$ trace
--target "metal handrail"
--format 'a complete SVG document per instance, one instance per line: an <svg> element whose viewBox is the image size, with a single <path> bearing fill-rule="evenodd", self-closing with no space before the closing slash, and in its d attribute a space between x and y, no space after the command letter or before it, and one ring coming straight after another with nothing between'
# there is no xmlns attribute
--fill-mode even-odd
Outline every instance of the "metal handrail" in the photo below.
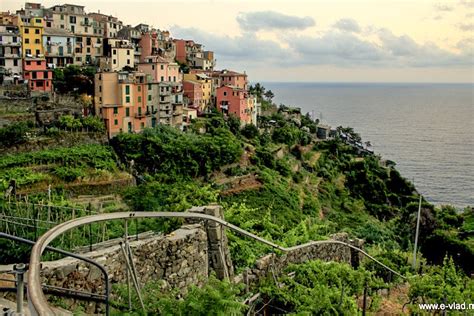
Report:
<svg viewBox="0 0 474 316"><path fill-rule="evenodd" d="M220 224L242 235L253 239L283 252L290 252L298 249L305 248L320 244L340 244L358 251L388 270L402 278L407 278L402 275L368 254L361 249L347 243L340 241L333 240L313 241L300 245L286 248L264 239L238 227L220 218L205 214L186 212L118 212L87 216L71 220L58 225L41 236L33 247L30 258L28 281L29 285L28 292L28 297L30 301L33 312L39 315L54 315L53 311L48 304L41 287L40 272L40 259L43 252L49 244L57 237L71 229L80 226L91 223L112 220L136 218L192 218L212 221Z"/></svg>
<svg viewBox="0 0 474 316"><path fill-rule="evenodd" d="M83 256L73 253L56 248L49 246L47 246L43 249L54 252L81 260L93 265L99 269L102 273L104 277L105 287L105 297L104 301L106 306L106 315L109 315L110 309L109 299L110 293L110 287L108 274L104 267L98 263L93 260ZM22 243L34 246L35 242L28 239L23 238L15 236L0 232L0 238L10 239L11 240ZM30 291L28 287L28 292Z"/></svg>

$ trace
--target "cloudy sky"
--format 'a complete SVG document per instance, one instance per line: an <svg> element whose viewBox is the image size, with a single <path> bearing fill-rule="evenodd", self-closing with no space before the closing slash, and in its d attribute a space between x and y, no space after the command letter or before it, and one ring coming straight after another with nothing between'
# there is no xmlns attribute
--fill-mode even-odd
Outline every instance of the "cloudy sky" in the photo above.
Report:
<svg viewBox="0 0 474 316"><path fill-rule="evenodd" d="M134 1L112 0L67 0L70 2L85 5L87 10L116 15L127 24L135 25L144 22L161 29L169 29L175 38L193 39L204 44L206 49L216 51L218 68L230 68L248 73L253 81L398 82L474 82L474 0L451 0L447 1L425 0L221 0L144 0ZM1 10L14 10L22 6L23 2L14 0L1 0L0 6ZM42 2L47 7L59 2L46 0Z"/></svg>

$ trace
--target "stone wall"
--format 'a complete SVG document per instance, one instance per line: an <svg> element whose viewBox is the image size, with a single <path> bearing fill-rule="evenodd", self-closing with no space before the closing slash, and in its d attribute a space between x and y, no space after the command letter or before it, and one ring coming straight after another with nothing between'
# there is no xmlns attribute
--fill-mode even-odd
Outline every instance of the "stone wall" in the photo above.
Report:
<svg viewBox="0 0 474 316"><path fill-rule="evenodd" d="M161 280L164 288L172 288L179 289L182 293L186 292L186 288L192 284L201 285L208 279L208 260L207 237L205 232L200 225L187 225L166 236L154 236L139 241L129 240L139 281L142 286L148 282L157 282ZM67 258L42 264L42 277L44 283L48 285L73 289L100 294L104 294L104 284L101 272L95 267L76 259ZM127 273L124 255L119 244L87 253L82 255L90 258L104 266L109 275L110 284L127 284ZM104 305L90 302L85 307L87 313L99 313L104 311ZM66 304L73 310L79 302L73 300L67 300Z"/></svg>
<svg viewBox="0 0 474 316"><path fill-rule="evenodd" d="M272 253L258 259L255 263L254 267L248 269L234 278L234 282L238 283L242 282L249 286L254 285L264 278L270 275L280 275L286 267L291 264L296 264L303 263L310 260L316 260L344 262L358 267L362 255L348 247L341 244L316 244L311 246L303 248L299 248L284 254L280 255ZM348 243L361 249L363 245L363 240L350 240L346 233L340 233L331 236L331 239Z"/></svg>

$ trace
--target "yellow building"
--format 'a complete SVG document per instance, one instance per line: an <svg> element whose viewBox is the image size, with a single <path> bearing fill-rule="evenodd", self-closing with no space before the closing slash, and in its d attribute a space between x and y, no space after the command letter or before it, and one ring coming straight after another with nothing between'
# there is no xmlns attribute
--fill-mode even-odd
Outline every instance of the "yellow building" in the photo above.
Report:
<svg viewBox="0 0 474 316"><path fill-rule="evenodd" d="M44 27L43 26L43 18L37 17L23 17L18 21L18 25L22 39L22 55L25 57L44 57L44 53L42 39Z"/></svg>

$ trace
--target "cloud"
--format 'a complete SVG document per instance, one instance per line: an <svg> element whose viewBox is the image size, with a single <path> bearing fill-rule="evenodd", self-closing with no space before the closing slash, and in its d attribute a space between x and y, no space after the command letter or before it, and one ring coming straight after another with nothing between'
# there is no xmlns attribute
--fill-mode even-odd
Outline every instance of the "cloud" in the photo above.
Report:
<svg viewBox="0 0 474 316"><path fill-rule="evenodd" d="M254 33L246 33L242 35L233 37L217 34L210 33L194 28L184 28L177 26L172 26L170 30L175 38L189 38L205 45L207 49L214 50L219 59L230 61L237 61L256 62L269 61L279 59L287 59L290 52L282 47L277 42L258 38Z"/></svg>
<svg viewBox="0 0 474 316"><path fill-rule="evenodd" d="M460 0L459 3L460 4L468 8L474 8L474 1L470 0Z"/></svg>
<svg viewBox="0 0 474 316"><path fill-rule="evenodd" d="M318 37L302 36L289 38L289 44L299 58L298 62L304 64L325 64L347 66L360 64L361 63L371 65L377 64L386 59L386 55L377 44L363 40L350 33L343 33L332 31Z"/></svg>
<svg viewBox="0 0 474 316"><path fill-rule="evenodd" d="M240 13L236 18L242 30L249 31L269 30L276 29L282 30L285 29L295 29L302 30L314 26L315 22L313 18L309 17L299 17L287 15L273 11L258 11L256 12L248 12Z"/></svg>
<svg viewBox="0 0 474 316"><path fill-rule="evenodd" d="M453 7L445 4L441 4L439 3L434 5L435 10L440 11L448 12L453 10Z"/></svg>
<svg viewBox="0 0 474 316"><path fill-rule="evenodd" d="M189 38L205 45L207 49L215 51L219 68L234 68L238 70L255 67L283 68L305 67L315 65L326 65L345 68L358 67L380 67L401 68L412 67L419 68L434 67L441 68L463 66L471 66L474 57L472 41L468 39L459 42L451 51L441 48L433 43L418 43L407 35L396 35L388 29L372 27L370 34L341 31L337 27L316 35L308 35L295 32L287 33L281 32L276 40L259 38L256 33L243 31L242 35L232 36L211 33L194 28L184 28L177 26L172 26L171 31L175 38Z"/></svg>
<svg viewBox="0 0 474 316"><path fill-rule="evenodd" d="M361 31L361 29L358 23L353 19L348 18L344 18L337 21L333 26L335 28L340 30L349 32L360 33Z"/></svg>
<svg viewBox="0 0 474 316"><path fill-rule="evenodd" d="M474 23L459 23L461 24L457 24L457 26L460 30L468 32L469 31L473 31L474 29Z"/></svg>
<svg viewBox="0 0 474 316"><path fill-rule="evenodd" d="M433 19L436 20L441 20L443 17L440 15L435 16Z"/></svg>

